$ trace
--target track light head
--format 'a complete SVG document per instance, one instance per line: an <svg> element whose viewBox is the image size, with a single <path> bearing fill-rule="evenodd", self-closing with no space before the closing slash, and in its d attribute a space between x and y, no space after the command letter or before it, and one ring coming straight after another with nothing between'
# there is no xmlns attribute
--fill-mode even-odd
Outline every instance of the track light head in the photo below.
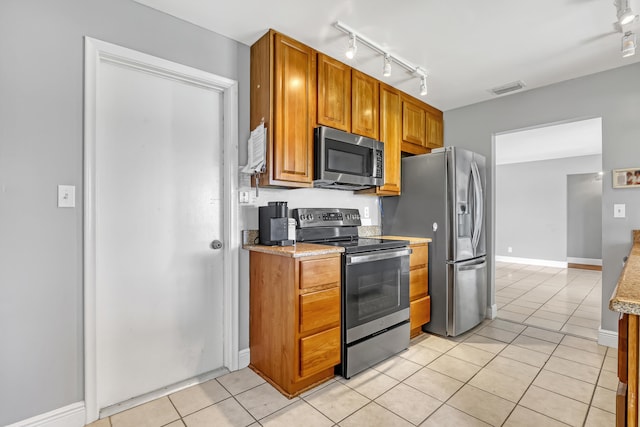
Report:
<svg viewBox="0 0 640 427"><path fill-rule="evenodd" d="M426 75L422 75L420 85L420 94L421 96L425 96L428 94L426 78Z"/></svg>
<svg viewBox="0 0 640 427"><path fill-rule="evenodd" d="M349 38L349 44L345 54L348 59L353 59L355 56L357 52L356 36L355 33L350 33Z"/></svg>
<svg viewBox="0 0 640 427"><path fill-rule="evenodd" d="M619 25L622 26L627 25L633 22L637 17L633 12L629 6L629 0L619 0L615 3L617 8L617 16Z"/></svg>
<svg viewBox="0 0 640 427"><path fill-rule="evenodd" d="M622 38L622 45L621 49L623 58L628 57L635 55L636 45L637 47L636 40L636 34L630 31L627 31Z"/></svg>
<svg viewBox="0 0 640 427"><path fill-rule="evenodd" d="M387 54L385 54L384 56L383 73L383 77L387 77L391 76L391 57Z"/></svg>

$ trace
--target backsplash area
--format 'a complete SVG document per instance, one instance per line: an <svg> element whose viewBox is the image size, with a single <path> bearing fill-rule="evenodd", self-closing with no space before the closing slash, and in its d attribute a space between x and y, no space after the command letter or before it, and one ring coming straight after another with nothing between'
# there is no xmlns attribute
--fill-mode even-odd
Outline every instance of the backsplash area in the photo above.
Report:
<svg viewBox="0 0 640 427"><path fill-rule="evenodd" d="M259 230L255 230L242 230L242 245L258 244ZM375 226L362 226L358 227L358 233L359 237L365 237L376 236L381 235L381 227L377 225Z"/></svg>

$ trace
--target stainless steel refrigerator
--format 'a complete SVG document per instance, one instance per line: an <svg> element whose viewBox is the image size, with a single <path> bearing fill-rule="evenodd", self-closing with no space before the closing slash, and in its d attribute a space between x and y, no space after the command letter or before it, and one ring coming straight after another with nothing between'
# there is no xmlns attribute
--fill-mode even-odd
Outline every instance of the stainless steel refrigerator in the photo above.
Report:
<svg viewBox="0 0 640 427"><path fill-rule="evenodd" d="M429 293L431 297L431 319L422 330L442 335L456 336L474 327L485 318L487 301L487 275L485 233L485 158L477 153L454 147L446 147L427 154L403 158L401 166L401 195L396 197L383 197L382 202L382 232L386 235L401 235L432 238L429 250Z"/></svg>

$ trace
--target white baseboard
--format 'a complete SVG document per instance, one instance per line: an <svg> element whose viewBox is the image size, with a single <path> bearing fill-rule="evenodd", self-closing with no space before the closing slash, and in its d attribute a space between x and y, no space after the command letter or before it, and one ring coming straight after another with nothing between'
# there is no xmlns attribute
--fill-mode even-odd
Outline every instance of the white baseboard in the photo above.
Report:
<svg viewBox="0 0 640 427"><path fill-rule="evenodd" d="M250 349L248 348L244 348L246 349L240 350L238 360L238 369L242 369L248 366L250 362Z"/></svg>
<svg viewBox="0 0 640 427"><path fill-rule="evenodd" d="M78 402L73 404L21 421L12 424L5 427L81 427L85 426L85 407L84 402Z"/></svg>
<svg viewBox="0 0 640 427"><path fill-rule="evenodd" d="M501 262L533 265L550 267L561 268L567 268L568 263L566 262L549 260L535 259L504 256L495 255L495 262Z"/></svg>
<svg viewBox="0 0 640 427"><path fill-rule="evenodd" d="M567 261L568 263L579 264L589 265L602 266L602 259L582 258L571 257L567 257Z"/></svg>
<svg viewBox="0 0 640 427"><path fill-rule="evenodd" d="M614 348L617 348L618 344L618 334L616 331L606 330L599 328L598 335L598 344Z"/></svg>

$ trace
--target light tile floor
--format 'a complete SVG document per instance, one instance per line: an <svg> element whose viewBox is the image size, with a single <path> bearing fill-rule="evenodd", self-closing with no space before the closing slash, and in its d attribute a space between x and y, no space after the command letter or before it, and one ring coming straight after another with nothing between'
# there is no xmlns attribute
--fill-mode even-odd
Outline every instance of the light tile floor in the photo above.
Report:
<svg viewBox="0 0 640 427"><path fill-rule="evenodd" d="M597 339L601 311L601 289L602 275L600 271L556 268L497 262L495 280L498 312L497 317L503 319L551 330L559 331L591 339Z"/></svg>
<svg viewBox="0 0 640 427"><path fill-rule="evenodd" d="M285 398L250 369L246 368L95 422L92 427L112 427L288 426L385 426L537 426L596 426L609 427L615 425L616 351L599 345L593 340L495 318L465 334L451 339L424 334L411 341L409 349L347 380L337 377L291 400ZM586 286L575 286L584 294L574 311L584 304L591 292L585 282L599 280L589 275L567 273ZM551 279L561 273L548 272ZM550 297L540 303L546 305Z"/></svg>

